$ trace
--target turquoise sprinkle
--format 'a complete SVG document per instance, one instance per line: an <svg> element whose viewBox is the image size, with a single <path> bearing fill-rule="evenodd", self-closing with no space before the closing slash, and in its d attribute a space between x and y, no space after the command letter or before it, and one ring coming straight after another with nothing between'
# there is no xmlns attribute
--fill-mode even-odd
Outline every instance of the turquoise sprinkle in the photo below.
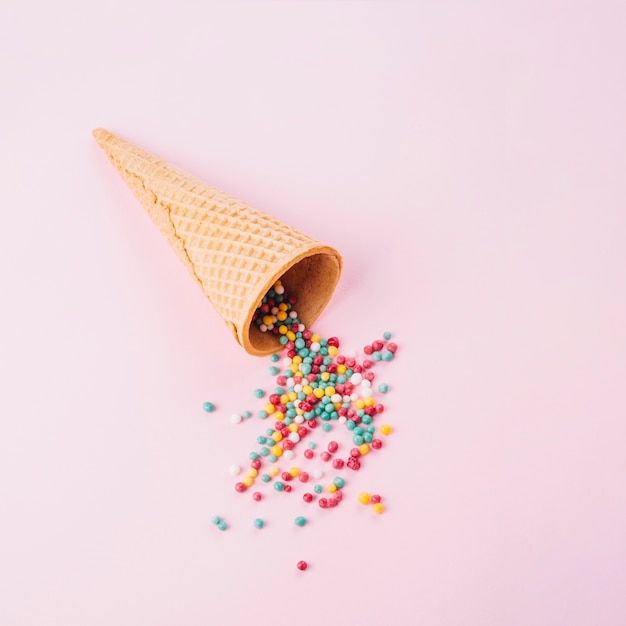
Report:
<svg viewBox="0 0 626 626"><path fill-rule="evenodd" d="M203 407L204 410L209 413L214 411L215 410L215 406L213 403L209 402L204 402Z"/></svg>
<svg viewBox="0 0 626 626"><path fill-rule="evenodd" d="M362 435L363 440L365 443L369 443L371 442L373 438L371 433L367 432Z"/></svg>
<svg viewBox="0 0 626 626"><path fill-rule="evenodd" d="M278 481L276 482L275 482L273 486L276 491L282 491L284 486L282 482Z"/></svg>
<svg viewBox="0 0 626 626"><path fill-rule="evenodd" d="M294 521L295 525L301 527L305 526L307 522L306 518L305 518L301 516L297 516Z"/></svg>
<svg viewBox="0 0 626 626"><path fill-rule="evenodd" d="M308 442L308 448L312 450L314 450L316 447L316 443L312 441Z"/></svg>
<svg viewBox="0 0 626 626"><path fill-rule="evenodd" d="M255 460L259 458L259 454L256 452L253 451L249 453L249 459L251 460Z"/></svg>
<svg viewBox="0 0 626 626"><path fill-rule="evenodd" d="M258 518L257 517L254 521L254 524L255 528L259 529L263 528L264 524L264 522L262 519Z"/></svg>
<svg viewBox="0 0 626 626"><path fill-rule="evenodd" d="M377 351L374 351L371 356L372 356L372 360L376 361L380 361L382 359L382 355L381 352Z"/></svg>
<svg viewBox="0 0 626 626"><path fill-rule="evenodd" d="M226 530L227 526L225 522L221 521L217 524L218 529L222 531Z"/></svg>
<svg viewBox="0 0 626 626"><path fill-rule="evenodd" d="M358 446L364 443L364 441L363 437L359 435L355 435L353 438L353 443Z"/></svg>
<svg viewBox="0 0 626 626"><path fill-rule="evenodd" d="M342 478L338 476L333 479L333 482L338 489L339 489L343 488L345 484L345 480Z"/></svg>
<svg viewBox="0 0 626 626"><path fill-rule="evenodd" d="M267 458L269 462L273 463L276 462L277 458L274 454L269 454Z"/></svg>
<svg viewBox="0 0 626 626"><path fill-rule="evenodd" d="M279 371L279 369L275 366L270 366L268 369L268 371L270 375L274 376L278 375Z"/></svg>
<svg viewBox="0 0 626 626"><path fill-rule="evenodd" d="M362 435L364 431L362 427L358 426L354 428L353 431L355 435Z"/></svg>
<svg viewBox="0 0 626 626"><path fill-rule="evenodd" d="M295 346L298 350L304 348L305 346L305 340L301 338L299 338L295 340L294 344Z"/></svg>
<svg viewBox="0 0 626 626"><path fill-rule="evenodd" d="M275 354L275 353L270 356L270 361L275 362L276 362L280 359L279 358L278 354Z"/></svg>
<svg viewBox="0 0 626 626"><path fill-rule="evenodd" d="M220 516L216 515L212 517L211 520L212 523L217 525L218 524L222 521L221 520Z"/></svg>
<svg viewBox="0 0 626 626"><path fill-rule="evenodd" d="M355 422L351 420L347 420L345 423L346 428L351 431L354 430L355 426L356 426Z"/></svg>
<svg viewBox="0 0 626 626"><path fill-rule="evenodd" d="M268 456L269 454L269 449L265 446L261 448L260 451L261 456Z"/></svg>
<svg viewBox="0 0 626 626"><path fill-rule="evenodd" d="M322 426L322 430L325 432L330 432L332 429L332 425L328 423L324 423Z"/></svg>
<svg viewBox="0 0 626 626"><path fill-rule="evenodd" d="M258 436L256 440L259 445L266 443L266 437L264 436Z"/></svg>
<svg viewBox="0 0 626 626"><path fill-rule="evenodd" d="M366 425L368 425L371 423L372 419L370 415L369 415L366 414L361 417L361 422Z"/></svg>
<svg viewBox="0 0 626 626"><path fill-rule="evenodd" d="M317 485L314 485L313 489L316 494L320 494L321 493L323 489L321 485L319 484L315 484Z"/></svg>
<svg viewBox="0 0 626 626"><path fill-rule="evenodd" d="M266 483L271 481L272 479L272 477L268 474L264 474L261 476L261 480Z"/></svg>
<svg viewBox="0 0 626 626"><path fill-rule="evenodd" d="M388 385L385 383L380 383L378 386L378 391L381 393L387 393L388 391Z"/></svg>
<svg viewBox="0 0 626 626"><path fill-rule="evenodd" d="M387 350L382 353L382 360L386 361L390 361L392 360L394 355L393 354L392 352Z"/></svg>
<svg viewBox="0 0 626 626"><path fill-rule="evenodd" d="M285 345L289 341L287 337L285 335L281 335L279 339L279 343L282 345Z"/></svg>
<svg viewBox="0 0 626 626"><path fill-rule="evenodd" d="M259 389L255 389L253 393L256 398L262 398L265 394L265 393L262 389L258 388Z"/></svg>
<svg viewBox="0 0 626 626"><path fill-rule="evenodd" d="M266 411L264 410L259 410L256 415L259 419L263 419L267 418L268 415Z"/></svg>
<svg viewBox="0 0 626 626"><path fill-rule="evenodd" d="M246 419L250 418L252 414L251 411L247 410L243 412L242 415L243 418Z"/></svg>
<svg viewBox="0 0 626 626"><path fill-rule="evenodd" d="M274 429L273 428L269 428L267 429L266 430L266 435L267 437L271 437L273 435L274 431Z"/></svg>
<svg viewBox="0 0 626 626"><path fill-rule="evenodd" d="M383 334L383 338L386 340L388 340L390 339L392 335L391 332L387 331L386 330Z"/></svg>

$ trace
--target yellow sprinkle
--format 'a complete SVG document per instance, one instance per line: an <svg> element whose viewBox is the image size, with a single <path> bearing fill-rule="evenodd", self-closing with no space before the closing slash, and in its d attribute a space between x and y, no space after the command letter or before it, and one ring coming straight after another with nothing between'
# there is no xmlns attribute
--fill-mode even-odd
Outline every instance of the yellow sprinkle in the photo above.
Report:
<svg viewBox="0 0 626 626"><path fill-rule="evenodd" d="M335 388L332 386L327 386L324 391L326 396L330 396L329 397L335 394Z"/></svg>
<svg viewBox="0 0 626 626"><path fill-rule="evenodd" d="M302 363L302 357L298 356L300 355L295 355L292 359L292 363L298 364Z"/></svg>
<svg viewBox="0 0 626 626"><path fill-rule="evenodd" d="M287 333L288 329L286 325L280 325L278 328L278 330L280 334L284 335Z"/></svg>
<svg viewBox="0 0 626 626"><path fill-rule="evenodd" d="M315 342L319 343L321 338L320 337L318 334L314 333L313 333L310 338L311 342Z"/></svg>
<svg viewBox="0 0 626 626"><path fill-rule="evenodd" d="M241 482L247 487L249 487L253 484L254 480L251 476L245 476L242 480Z"/></svg>
<svg viewBox="0 0 626 626"><path fill-rule="evenodd" d="M296 337L295 333L292 331L287 331L286 335L289 341L295 341Z"/></svg>
<svg viewBox="0 0 626 626"><path fill-rule="evenodd" d="M364 399L365 406L373 406L375 403L375 401L373 397L368 397Z"/></svg>
<svg viewBox="0 0 626 626"><path fill-rule="evenodd" d="M359 399L354 402L355 409L363 409L365 406L365 402L361 399Z"/></svg>
<svg viewBox="0 0 626 626"><path fill-rule="evenodd" d="M333 483L330 483L326 488L327 492L332 493L333 493L337 490L337 486Z"/></svg>
<svg viewBox="0 0 626 626"><path fill-rule="evenodd" d="M283 437L281 432L279 431L275 431L271 436L272 438L276 443L282 440Z"/></svg>
<svg viewBox="0 0 626 626"><path fill-rule="evenodd" d="M369 449L369 447L367 443L364 443L360 445L359 444L358 449L361 455L364 455L368 453Z"/></svg>
<svg viewBox="0 0 626 626"><path fill-rule="evenodd" d="M304 385L306 386L303 386L302 391L305 395L308 395L312 393L312 387L308 385Z"/></svg>
<svg viewBox="0 0 626 626"><path fill-rule="evenodd" d="M367 505L370 501L370 497L369 493L365 492L361 492L358 496L358 501L362 504Z"/></svg>
<svg viewBox="0 0 626 626"><path fill-rule="evenodd" d="M287 304L283 302L284 303L280 303L278 306L279 311L285 312L288 308Z"/></svg>
<svg viewBox="0 0 626 626"><path fill-rule="evenodd" d="M328 346L328 348L327 348L329 356L333 356L331 357L337 356L338 352L338 348L334 346Z"/></svg>
<svg viewBox="0 0 626 626"><path fill-rule="evenodd" d="M297 477L300 473L300 470L296 467L291 467L289 470L289 474L293 477Z"/></svg>
<svg viewBox="0 0 626 626"><path fill-rule="evenodd" d="M336 373L340 375L345 374L346 370L346 366L343 364L338 364L337 366Z"/></svg>
<svg viewBox="0 0 626 626"><path fill-rule="evenodd" d="M275 406L271 403L266 403L264 406L264 410L269 414L274 413L275 409Z"/></svg>
<svg viewBox="0 0 626 626"><path fill-rule="evenodd" d="M293 391L291 391L290 393L289 391L288 397L289 401L294 402L296 401L297 397L297 393Z"/></svg>
<svg viewBox="0 0 626 626"><path fill-rule="evenodd" d="M321 380L325 382L327 382L330 378L330 376L329 372L322 372L320 375Z"/></svg>
<svg viewBox="0 0 626 626"><path fill-rule="evenodd" d="M380 514L384 511L384 507L383 506L380 502L373 505L372 508L375 513Z"/></svg>
<svg viewBox="0 0 626 626"><path fill-rule="evenodd" d="M380 426L380 433L384 435L389 435L391 432L391 426L390 426L386 424Z"/></svg>
<svg viewBox="0 0 626 626"><path fill-rule="evenodd" d="M279 474L279 469L277 466L273 465L271 466L270 466L268 470L268 474L273 477L274 477Z"/></svg>
<svg viewBox="0 0 626 626"><path fill-rule="evenodd" d="M288 429L291 432L296 432L298 429L298 424L294 423L296 422L291 422L293 423L289 424Z"/></svg>
<svg viewBox="0 0 626 626"><path fill-rule="evenodd" d="M284 311L279 311L276 316L277 320L281 322L285 321L287 317L287 313Z"/></svg>
<svg viewBox="0 0 626 626"><path fill-rule="evenodd" d="M321 398L325 395L324 389L319 387L318 387L313 390L313 394L314 394L316 398L320 399Z"/></svg>
<svg viewBox="0 0 626 626"><path fill-rule="evenodd" d="M275 445L270 448L271 455L272 453L275 457L279 457L282 455L283 451L281 447L277 445Z"/></svg>
<svg viewBox="0 0 626 626"><path fill-rule="evenodd" d="M246 475L251 477L253 478L257 476L258 474L257 468L251 467L246 471Z"/></svg>

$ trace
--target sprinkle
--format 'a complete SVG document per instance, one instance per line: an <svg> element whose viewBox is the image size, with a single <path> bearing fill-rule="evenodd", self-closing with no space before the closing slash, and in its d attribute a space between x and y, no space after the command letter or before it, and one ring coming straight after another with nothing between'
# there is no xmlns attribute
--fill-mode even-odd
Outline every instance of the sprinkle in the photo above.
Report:
<svg viewBox="0 0 626 626"><path fill-rule="evenodd" d="M256 518L253 523L254 523L255 528L259 529L263 528L264 524L264 521L260 518Z"/></svg>
<svg viewBox="0 0 626 626"><path fill-rule="evenodd" d="M203 407L204 411L209 412L209 413L214 411L215 410L215 406L213 403L206 401L208 402L204 402Z"/></svg>
<svg viewBox="0 0 626 626"><path fill-rule="evenodd" d="M253 393L256 398L260 398L259 399L264 397L265 393L262 389L258 388L256 389L255 389Z"/></svg>
<svg viewBox="0 0 626 626"><path fill-rule="evenodd" d="M295 518L294 522L296 526L302 527L306 525L307 521L303 516L299 516Z"/></svg>
<svg viewBox="0 0 626 626"><path fill-rule="evenodd" d="M369 493L365 492L361 492L358 496L358 501L362 504L367 505L370 501L370 497Z"/></svg>
<svg viewBox="0 0 626 626"><path fill-rule="evenodd" d="M303 571L307 569L308 565L306 561L302 560L301 560L297 562L297 569L301 571Z"/></svg>

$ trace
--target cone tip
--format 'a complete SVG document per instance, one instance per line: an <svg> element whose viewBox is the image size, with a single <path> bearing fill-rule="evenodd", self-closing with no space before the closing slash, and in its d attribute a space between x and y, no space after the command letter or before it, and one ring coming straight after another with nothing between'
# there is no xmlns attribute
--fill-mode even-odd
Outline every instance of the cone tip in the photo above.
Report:
<svg viewBox="0 0 626 626"><path fill-rule="evenodd" d="M95 140L101 145L102 145L104 141L112 135L111 133L103 128L98 127L92 130L92 135Z"/></svg>

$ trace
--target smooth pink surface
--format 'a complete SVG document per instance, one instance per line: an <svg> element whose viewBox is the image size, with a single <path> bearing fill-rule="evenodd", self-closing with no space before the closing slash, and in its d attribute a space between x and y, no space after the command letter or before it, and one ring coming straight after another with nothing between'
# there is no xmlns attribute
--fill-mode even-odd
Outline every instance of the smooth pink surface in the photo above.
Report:
<svg viewBox="0 0 626 626"><path fill-rule="evenodd" d="M626 621L626 173L625 5L617 2L179 2L115 1L97 4L63 1L4 4L0 12L2 142L2 303L0 477L0 625L5 626L136 626L278 624L481 626L623 625ZM380 370L389 385L386 419L395 428L386 445L346 486L346 501L334 511L311 510L308 526L296 529L291 520L307 508L300 498L269 498L257 504L233 491L228 465L244 461L262 427L258 423L229 424L232 411L257 408L251 390L270 384L266 361L243 353L89 135L96 125L108 128L341 250L346 262L340 286L315 328L357 349L389 328L400 346L397 359ZM360 489L382 493L387 509L380 517L355 502ZM225 516L231 527L222 534L209 523L213 514ZM205 399L220 405L215 415L202 412ZM251 526L257 514L269 522L261 532ZM305 573L295 568L302 558L311 564Z"/></svg>

